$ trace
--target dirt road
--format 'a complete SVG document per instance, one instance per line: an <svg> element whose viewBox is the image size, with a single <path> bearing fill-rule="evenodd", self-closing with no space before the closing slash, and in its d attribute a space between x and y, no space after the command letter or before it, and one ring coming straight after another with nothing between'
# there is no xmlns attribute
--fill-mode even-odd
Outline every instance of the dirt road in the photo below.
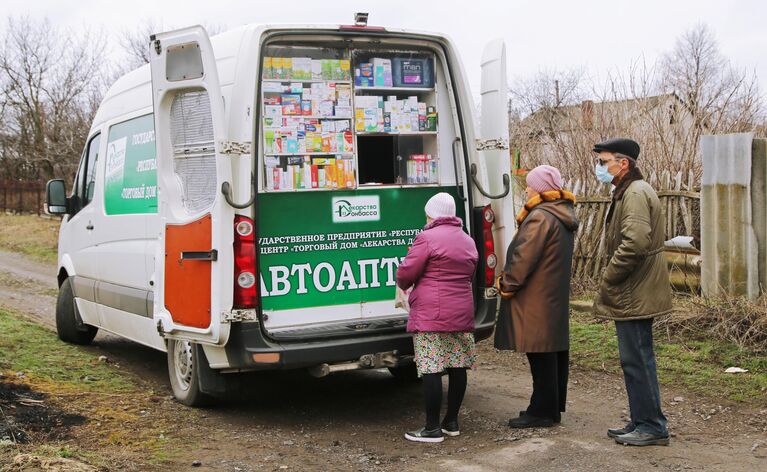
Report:
<svg viewBox="0 0 767 472"><path fill-rule="evenodd" d="M487 341L480 345L481 360L479 368L470 373L468 391L460 420L462 435L438 445L411 444L401 437L406 430L421 426L420 385L396 382L386 371L348 372L316 380L301 372L256 375L248 384L248 393L239 401L229 402L196 415L194 420L180 421L170 433L178 444L199 444L172 457L162 470L254 471L263 470L366 470L461 471L534 470L539 471L680 470L767 471L767 411L699 396L681 390L663 389L665 408L673 438L671 447L634 448L619 446L605 436L605 429L622 424L626 406L621 377L573 367L567 411L559 427L518 432L506 428L507 419L526 406L531 384L528 368L522 355L495 352ZM52 328L55 298L53 268L28 261L18 255L0 252L0 306L10 307ZM96 339L98 351L138 375L144 387L158 393L153 404L146 406L146 422L153 421L154 414L168 417L185 410L169 398L164 354L101 332ZM122 457L121 468L147 469Z"/></svg>

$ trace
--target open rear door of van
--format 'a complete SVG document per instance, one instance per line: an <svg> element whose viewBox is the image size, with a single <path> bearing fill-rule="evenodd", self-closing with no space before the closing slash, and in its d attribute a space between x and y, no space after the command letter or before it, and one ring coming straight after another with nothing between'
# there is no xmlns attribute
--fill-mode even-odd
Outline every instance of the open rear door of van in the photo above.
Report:
<svg viewBox="0 0 767 472"><path fill-rule="evenodd" d="M504 177L511 174L509 147L508 92L506 65L506 49L503 39L497 39L485 44L481 62L481 114L480 123L481 137L479 149L480 153L480 166L484 166L484 170L487 177L487 190L490 195L504 195L500 198L492 198L490 203L495 216L495 223L493 227L495 253L498 257L500 268L505 264L506 250L516 231L514 216L516 215L514 198L515 196L514 179L510 179L511 190L505 194Z"/></svg>
<svg viewBox="0 0 767 472"><path fill-rule="evenodd" d="M157 157L158 209L161 220L161 231L156 260L156 282L154 301L154 318L161 333L168 337L210 344L225 344L229 333L228 324L222 322L223 314L231 310L233 289L233 261L232 248L234 211L224 200L219 190L224 182L231 181L231 169L226 159L220 156L220 143L225 142L224 109L214 53L206 31L200 25L151 36L150 50Z"/></svg>

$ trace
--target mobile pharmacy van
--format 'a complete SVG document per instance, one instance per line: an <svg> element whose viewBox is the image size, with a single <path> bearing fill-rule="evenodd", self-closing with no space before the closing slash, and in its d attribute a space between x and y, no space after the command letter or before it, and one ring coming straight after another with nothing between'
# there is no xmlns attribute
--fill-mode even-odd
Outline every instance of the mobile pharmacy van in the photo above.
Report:
<svg viewBox="0 0 767 472"><path fill-rule="evenodd" d="M405 328L408 313L394 306L396 269L425 222L424 203L437 192L453 194L467 232L475 239L482 258L474 282L477 339L491 334L498 306L492 280L510 232L500 216L512 213L509 189L504 45L496 41L486 49L483 64L483 117L487 122L485 141L476 138L472 95L454 45L443 35L370 27L362 23L352 26L247 26L209 39L203 27L193 27L151 36L151 63L120 78L107 93L95 117L70 197L66 197L63 180L49 182L47 203L50 213L65 214L60 233L58 276L60 290L55 319L61 340L88 344L99 328L168 353L169 376L176 399L192 406L229 389L236 373L256 370L307 368L319 376L338 370L389 367L396 376L412 371L412 341Z"/></svg>

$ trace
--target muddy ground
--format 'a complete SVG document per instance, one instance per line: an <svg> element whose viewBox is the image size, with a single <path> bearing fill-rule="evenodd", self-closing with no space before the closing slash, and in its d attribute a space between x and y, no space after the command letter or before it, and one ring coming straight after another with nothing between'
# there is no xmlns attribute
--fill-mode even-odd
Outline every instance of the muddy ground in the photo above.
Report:
<svg viewBox="0 0 767 472"><path fill-rule="evenodd" d="M420 385L398 381L385 371L346 372L315 380L303 372L271 373L249 377L246 393L240 398L203 410L191 410L173 402L167 380L165 355L100 332L91 351L94 357L105 356L132 378L139 392L111 398L90 394L44 395L23 389L24 378L1 378L0 405L6 414L26 398L28 406L42 400L51 418L48 432L29 434L30 440L94 453L103 459L96 462L100 469L139 470L267 471L277 470L458 471L534 470L539 471L667 470L672 471L701 470L742 471L767 470L767 410L695 395L681 389L663 388L664 407L672 434L671 447L632 448L618 445L604 435L607 428L623 424L626 412L625 393L620 376L573 367L567 410L560 426L519 432L506 428L507 420L525 406L531 390L528 367L522 355L495 352L488 342L480 343L480 366L469 375L469 386L460 419L462 435L436 445L411 444L402 438L404 432L422 425ZM55 284L52 268L12 254L0 253L0 306L11 308L52 328ZM29 446L3 446L0 455L7 462L1 470L87 470L88 454L76 461L56 461L59 465L41 465L44 460L31 457ZM160 461L134 453L128 438L139 437L143 428L158 428L166 453ZM107 441L103 438L124 438L124 446L118 441Z"/></svg>

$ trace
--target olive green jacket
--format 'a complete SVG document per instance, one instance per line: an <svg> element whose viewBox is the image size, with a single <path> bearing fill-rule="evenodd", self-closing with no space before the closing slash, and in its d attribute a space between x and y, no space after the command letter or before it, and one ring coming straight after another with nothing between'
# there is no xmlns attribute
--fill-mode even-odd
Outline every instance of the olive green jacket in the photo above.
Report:
<svg viewBox="0 0 767 472"><path fill-rule="evenodd" d="M627 186L618 189L608 213L605 236L605 248L609 263L603 274L598 293L594 303L594 313L597 317L616 320L646 319L669 313L672 309L671 291L667 264L663 251L665 236L664 220L660 202L654 189L645 180L632 180Z"/></svg>

